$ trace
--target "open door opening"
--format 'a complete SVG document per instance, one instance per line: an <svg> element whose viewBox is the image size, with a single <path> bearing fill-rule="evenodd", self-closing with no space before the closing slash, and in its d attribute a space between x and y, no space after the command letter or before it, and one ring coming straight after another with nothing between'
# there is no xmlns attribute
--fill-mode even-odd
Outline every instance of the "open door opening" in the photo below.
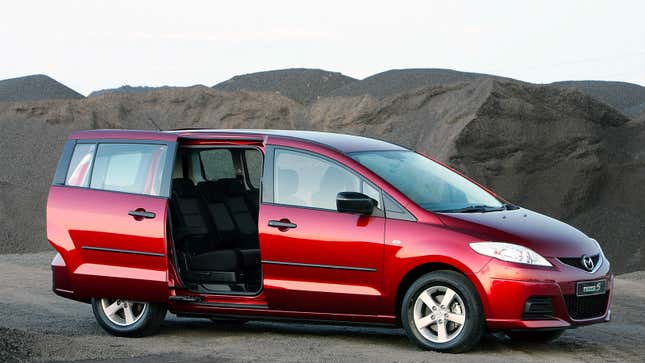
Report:
<svg viewBox="0 0 645 363"><path fill-rule="evenodd" d="M188 289L202 293L221 294L257 294L262 288L262 276L258 229L258 220L263 154L259 149L251 146L233 146L179 145L173 173L170 204L170 229L175 259L175 266L181 280Z"/></svg>

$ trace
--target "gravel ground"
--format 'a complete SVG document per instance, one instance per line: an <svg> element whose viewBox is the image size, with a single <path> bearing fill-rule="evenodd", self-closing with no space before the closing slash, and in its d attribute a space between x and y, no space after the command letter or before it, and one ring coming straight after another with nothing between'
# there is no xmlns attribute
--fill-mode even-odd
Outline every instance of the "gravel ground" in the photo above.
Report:
<svg viewBox="0 0 645 363"><path fill-rule="evenodd" d="M111 337L100 329L94 320L90 306L57 297L51 292L49 263L53 253L0 255L0 361L94 361L177 362L190 360L195 362L222 361L385 361L393 362L428 361L447 358L441 354L422 351L413 346L399 329L352 327L322 325L251 322L241 326L216 325L205 319L178 319L169 313L160 334L150 337L135 339ZM570 331L551 344L513 343L499 336L488 336L472 353L448 356L451 360L474 362L501 361L642 361L645 354L645 283L645 272L630 274L617 279L612 322Z"/></svg>

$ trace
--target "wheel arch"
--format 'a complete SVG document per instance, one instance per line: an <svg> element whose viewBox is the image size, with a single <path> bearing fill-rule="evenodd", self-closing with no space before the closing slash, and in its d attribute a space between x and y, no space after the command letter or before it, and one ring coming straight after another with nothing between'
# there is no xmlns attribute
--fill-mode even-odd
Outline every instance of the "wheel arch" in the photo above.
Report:
<svg viewBox="0 0 645 363"><path fill-rule="evenodd" d="M408 289L417 279L423 275L434 271L445 270L457 272L463 275L472 283L476 290L480 299L484 313L487 315L488 311L488 303L485 292L483 287L473 272L466 267L461 265L457 261L453 262L443 261L432 261L419 264L408 270L408 271L403 277L398 285L395 300L395 316L400 323L401 309L401 303Z"/></svg>

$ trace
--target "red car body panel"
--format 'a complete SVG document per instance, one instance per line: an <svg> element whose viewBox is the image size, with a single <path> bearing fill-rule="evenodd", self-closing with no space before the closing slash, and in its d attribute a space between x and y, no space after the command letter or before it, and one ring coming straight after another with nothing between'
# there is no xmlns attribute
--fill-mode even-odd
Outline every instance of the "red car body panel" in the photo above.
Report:
<svg viewBox="0 0 645 363"><path fill-rule="evenodd" d="M260 203L259 232L264 288L255 296L201 294L184 289L173 264L173 247L166 237L168 198L111 192L55 185L50 190L47 208L47 231L49 241L59 253L52 262L54 291L61 296L83 301L96 296L166 303L171 311L179 315L234 316L396 324L400 300L409 277L434 269L451 269L463 273L478 291L489 329L562 328L606 321L610 318L609 303L604 314L587 320L575 320L570 317L563 295L575 294L576 281L608 280L609 295L614 284L607 260L593 274L562 263L556 258L597 253L595 244L582 233L563 223L524 209L492 213L438 214L424 210L381 178L351 158L346 154L365 147L342 138L329 145L278 132L194 131L187 130L172 132L98 130L73 133L69 139L153 140L191 145L252 145L265 153L268 145L301 149L333 159L368 179L413 214L417 221L399 220L376 216L360 216L313 209ZM503 241L524 245L546 257L553 267L529 266L505 262L475 253L468 244L481 241ZM553 297L554 319L526 320L522 318L525 300L533 296ZM298 229L282 230L267 227L268 220L287 220L298 225ZM140 208L156 213L157 218L137 220L127 213ZM182 301L176 297L196 297L199 301Z"/></svg>
<svg viewBox="0 0 645 363"><path fill-rule="evenodd" d="M168 265L165 224L168 199L146 196L120 193L117 199L112 192L79 188L53 186L50 190L47 215L48 237L50 242L63 257L70 280L64 289L71 292L74 299L87 300L93 296L120 297L136 300L164 302L168 300ZM127 214L130 210L143 209L157 214L157 218L138 220ZM131 251L136 253L116 253L109 250Z"/></svg>
<svg viewBox="0 0 645 363"><path fill-rule="evenodd" d="M362 314L371 315L378 314L380 305L383 256L383 240L385 219L380 217L362 216L320 210L263 204L260 209L260 247L263 263L264 289L271 308L285 310L314 311L328 313ZM297 224L296 229L282 230L266 226L269 220L280 220ZM352 267L343 269L319 268L311 265ZM329 231L333 231L333 239L329 238ZM303 263L310 266L297 266Z"/></svg>

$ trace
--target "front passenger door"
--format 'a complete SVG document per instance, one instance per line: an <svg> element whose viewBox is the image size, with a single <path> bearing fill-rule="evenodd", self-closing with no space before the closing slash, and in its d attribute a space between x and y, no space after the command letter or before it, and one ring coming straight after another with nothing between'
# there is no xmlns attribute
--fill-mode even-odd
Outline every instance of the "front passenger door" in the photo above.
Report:
<svg viewBox="0 0 645 363"><path fill-rule="evenodd" d="M380 208L371 217L336 212L336 193L346 191L355 191L364 193L380 201L380 192L372 185L344 166L326 157L297 149L270 147L267 152L267 164L263 181L263 202L260 207L259 226L265 291L271 309L349 314L377 314L380 306L384 232L385 222Z"/></svg>

